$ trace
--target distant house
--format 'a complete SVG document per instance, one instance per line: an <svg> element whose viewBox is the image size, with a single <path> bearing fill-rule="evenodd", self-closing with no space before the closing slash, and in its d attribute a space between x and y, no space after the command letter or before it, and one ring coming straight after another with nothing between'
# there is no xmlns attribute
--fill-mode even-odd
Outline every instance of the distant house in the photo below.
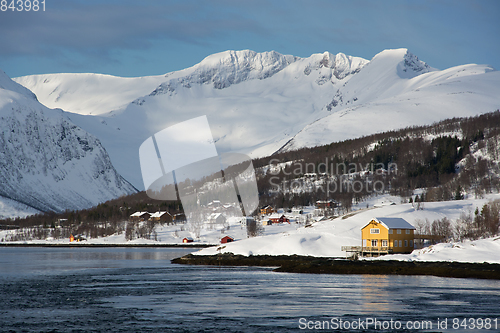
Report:
<svg viewBox="0 0 500 333"><path fill-rule="evenodd" d="M337 202L334 200L320 200L316 201L316 208L320 209L333 208L337 207Z"/></svg>
<svg viewBox="0 0 500 333"><path fill-rule="evenodd" d="M54 227L56 228L60 228L62 224L66 224L68 221L68 219L60 218L61 219L57 219L54 223Z"/></svg>
<svg viewBox="0 0 500 333"><path fill-rule="evenodd" d="M217 208L221 207L221 202L218 200L214 200L207 204L208 207L213 208Z"/></svg>
<svg viewBox="0 0 500 333"><path fill-rule="evenodd" d="M224 237L220 240L221 245L222 244L229 243L229 242L233 242L234 240L235 239L230 236L226 236Z"/></svg>
<svg viewBox="0 0 500 333"><path fill-rule="evenodd" d="M133 221L144 221L149 220L149 219L151 216L152 215L148 212L136 212L130 215L130 220Z"/></svg>
<svg viewBox="0 0 500 333"><path fill-rule="evenodd" d="M186 217L184 213L176 213L178 214L174 214L173 217L174 222L184 222L186 221Z"/></svg>
<svg viewBox="0 0 500 333"><path fill-rule="evenodd" d="M250 224L250 223L254 223L252 222L256 220L253 217L249 216L245 216L241 218L240 222L241 224L246 226Z"/></svg>
<svg viewBox="0 0 500 333"><path fill-rule="evenodd" d="M183 238L182 242L185 243L190 243L194 241L193 238L189 237L184 237L186 238Z"/></svg>
<svg viewBox="0 0 500 333"><path fill-rule="evenodd" d="M290 223L290 219L284 215L283 214L281 215L278 214L274 214L270 216L269 219L272 223Z"/></svg>
<svg viewBox="0 0 500 333"><path fill-rule="evenodd" d="M263 215L268 215L273 213L274 211L273 207L269 206L271 205L266 205L268 206L265 206L260 209L260 213Z"/></svg>
<svg viewBox="0 0 500 333"><path fill-rule="evenodd" d="M378 217L373 219L363 227L361 228L362 244L362 255L369 256L378 256L383 254L396 253L411 253L414 248L414 227L402 218L396 218Z"/></svg>
<svg viewBox="0 0 500 333"><path fill-rule="evenodd" d="M211 214L206 222L207 223L214 225L223 225L226 221L226 217L221 213L214 213L212 214Z"/></svg>
<svg viewBox="0 0 500 333"><path fill-rule="evenodd" d="M153 221L162 222L166 222L168 223L173 221L173 217L169 212L163 211L159 211L152 214L151 215L150 220Z"/></svg>
<svg viewBox="0 0 500 333"><path fill-rule="evenodd" d="M86 239L81 235L74 236L71 234L70 233L69 241L72 242L76 242L85 241Z"/></svg>

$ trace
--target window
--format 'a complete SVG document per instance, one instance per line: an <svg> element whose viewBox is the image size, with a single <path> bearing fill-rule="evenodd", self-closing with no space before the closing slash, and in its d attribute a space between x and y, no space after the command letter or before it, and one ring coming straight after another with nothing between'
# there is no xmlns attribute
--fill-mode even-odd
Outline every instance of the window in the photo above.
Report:
<svg viewBox="0 0 500 333"><path fill-rule="evenodd" d="M393 234L393 229L389 229L389 234Z"/></svg>
<svg viewBox="0 0 500 333"><path fill-rule="evenodd" d="M377 247L377 240L372 240L371 243L372 248L373 247Z"/></svg>
<svg viewBox="0 0 500 333"><path fill-rule="evenodd" d="M402 247L402 240L399 240L399 247Z"/></svg>
<svg viewBox="0 0 500 333"><path fill-rule="evenodd" d="M380 233L380 229L376 228L372 228L371 230L370 228L370 233L373 234L378 234Z"/></svg>
<svg viewBox="0 0 500 333"><path fill-rule="evenodd" d="M410 247L413 247L413 240L410 240Z"/></svg>
<svg viewBox="0 0 500 333"><path fill-rule="evenodd" d="M406 234L410 234L410 229L406 229Z"/></svg>
<svg viewBox="0 0 500 333"><path fill-rule="evenodd" d="M398 245L398 241L396 240L394 240L394 245L392 246L397 247Z"/></svg>
<svg viewBox="0 0 500 333"><path fill-rule="evenodd" d="M366 247L367 245L367 240L365 239L363 239L363 247Z"/></svg>
<svg viewBox="0 0 500 333"><path fill-rule="evenodd" d="M407 247L408 247L408 240L405 240L404 242L404 246Z"/></svg>
<svg viewBox="0 0 500 333"><path fill-rule="evenodd" d="M402 234L401 229L397 229L397 234L401 234L401 232Z"/></svg>
<svg viewBox="0 0 500 333"><path fill-rule="evenodd" d="M386 240L382 240L382 247L387 247L388 245L388 241Z"/></svg>

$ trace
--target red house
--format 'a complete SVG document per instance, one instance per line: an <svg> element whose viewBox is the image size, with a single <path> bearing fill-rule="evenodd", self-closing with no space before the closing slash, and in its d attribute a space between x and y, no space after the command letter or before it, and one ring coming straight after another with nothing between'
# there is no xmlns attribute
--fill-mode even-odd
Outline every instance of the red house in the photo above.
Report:
<svg viewBox="0 0 500 333"><path fill-rule="evenodd" d="M281 217L276 216L272 216L268 219L274 223L290 223L290 220L284 215L279 216Z"/></svg>
<svg viewBox="0 0 500 333"><path fill-rule="evenodd" d="M232 242L235 241L233 240L235 239L230 236L226 236L222 238L220 242L221 242L221 244Z"/></svg>
<svg viewBox="0 0 500 333"><path fill-rule="evenodd" d="M183 238L182 242L185 243L189 243L193 242L193 238L189 237L184 237L186 238Z"/></svg>

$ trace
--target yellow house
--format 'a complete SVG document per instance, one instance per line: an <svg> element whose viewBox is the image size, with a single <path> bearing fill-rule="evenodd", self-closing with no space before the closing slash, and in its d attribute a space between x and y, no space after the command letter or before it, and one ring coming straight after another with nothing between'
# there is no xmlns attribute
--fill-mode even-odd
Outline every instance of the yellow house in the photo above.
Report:
<svg viewBox="0 0 500 333"><path fill-rule="evenodd" d="M361 228L362 240L362 255L367 256L378 256L383 254L396 253L411 253L414 248L414 227L402 218L396 218L378 217L373 219L363 227Z"/></svg>
<svg viewBox="0 0 500 333"><path fill-rule="evenodd" d="M261 208L260 211L261 215L268 215L273 213L274 211L273 207L272 207L269 205L266 206Z"/></svg>

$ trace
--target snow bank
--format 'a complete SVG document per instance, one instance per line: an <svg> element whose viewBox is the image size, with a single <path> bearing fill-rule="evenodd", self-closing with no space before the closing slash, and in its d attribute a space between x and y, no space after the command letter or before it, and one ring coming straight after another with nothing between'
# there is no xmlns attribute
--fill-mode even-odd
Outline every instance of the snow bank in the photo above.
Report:
<svg viewBox="0 0 500 333"><path fill-rule="evenodd" d="M418 250L413 251L411 254L401 255L403 254L393 255L387 255L376 259L379 260L394 260L417 261L446 261L469 262L475 262L480 263L484 262L495 263L500 263L500 237L491 237L493 238L482 239L474 241L470 241L446 243L442 243L434 245Z"/></svg>

